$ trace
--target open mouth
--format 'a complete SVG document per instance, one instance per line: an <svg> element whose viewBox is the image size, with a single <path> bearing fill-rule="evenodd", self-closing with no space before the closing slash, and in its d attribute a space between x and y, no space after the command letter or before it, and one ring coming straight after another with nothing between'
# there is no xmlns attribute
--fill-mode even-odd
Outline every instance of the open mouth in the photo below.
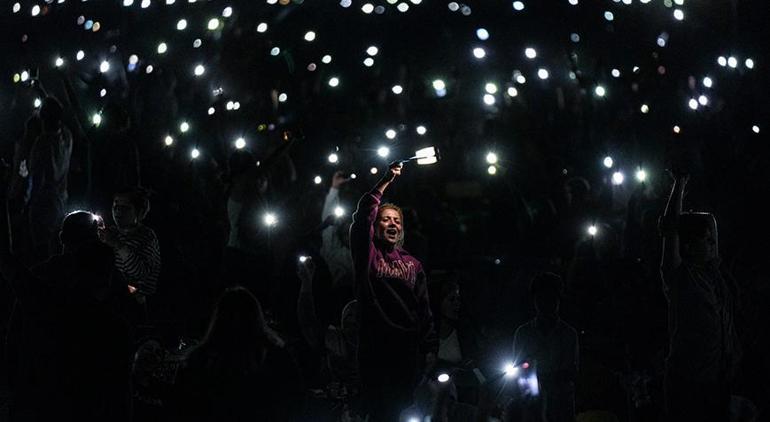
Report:
<svg viewBox="0 0 770 422"><path fill-rule="evenodd" d="M395 228L389 228L385 230L385 234L389 236L390 237L394 237L398 236L398 230Z"/></svg>

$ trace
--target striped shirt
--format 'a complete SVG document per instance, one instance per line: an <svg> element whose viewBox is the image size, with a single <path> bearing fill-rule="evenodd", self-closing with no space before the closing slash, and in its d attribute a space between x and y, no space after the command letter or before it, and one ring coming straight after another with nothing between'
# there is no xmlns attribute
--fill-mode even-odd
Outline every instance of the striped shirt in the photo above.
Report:
<svg viewBox="0 0 770 422"><path fill-rule="evenodd" d="M156 290L161 268L161 259L158 240L153 230L140 224L137 228L127 233L118 233L118 245L115 249L115 265L128 284L137 288L138 293L146 296L154 294Z"/></svg>

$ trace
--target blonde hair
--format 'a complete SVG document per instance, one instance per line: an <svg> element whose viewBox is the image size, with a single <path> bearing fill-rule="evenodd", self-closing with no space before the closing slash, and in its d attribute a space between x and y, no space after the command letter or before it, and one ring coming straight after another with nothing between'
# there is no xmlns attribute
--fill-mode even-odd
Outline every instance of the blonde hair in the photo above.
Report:
<svg viewBox="0 0 770 422"><path fill-rule="evenodd" d="M377 220L379 221L381 215L384 210L389 209L396 211L399 215L401 221L401 225L402 229L401 230L400 235L396 243L396 247L403 247L404 241L404 215L402 209L398 206L392 203L385 203L380 205L377 212Z"/></svg>

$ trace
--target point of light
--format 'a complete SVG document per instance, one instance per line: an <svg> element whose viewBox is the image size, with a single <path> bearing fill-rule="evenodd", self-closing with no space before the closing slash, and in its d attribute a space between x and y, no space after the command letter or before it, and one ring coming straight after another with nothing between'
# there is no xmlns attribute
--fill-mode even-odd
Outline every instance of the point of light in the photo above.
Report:
<svg viewBox="0 0 770 422"><path fill-rule="evenodd" d="M169 135L167 135L164 140L164 144L167 146L169 146L173 145L174 141L173 137L172 137Z"/></svg>
<svg viewBox="0 0 770 422"><path fill-rule="evenodd" d="M700 95L698 99L698 103L702 106L704 106L708 105L709 101L708 97L704 95Z"/></svg>
<svg viewBox="0 0 770 422"><path fill-rule="evenodd" d="M647 178L647 174L645 170L643 169L638 169L635 174L636 179L640 182L645 182Z"/></svg>
<svg viewBox="0 0 770 422"><path fill-rule="evenodd" d="M200 152L197 148L193 148L191 152L191 157L192 159L196 159L200 156Z"/></svg>
<svg viewBox="0 0 770 422"><path fill-rule="evenodd" d="M394 85L391 90L392 90L393 93L397 95L401 94L403 91L403 87L399 85Z"/></svg>
<svg viewBox="0 0 770 422"><path fill-rule="evenodd" d="M13 13L17 13L21 10L21 6L20 3L17 2L13 4L12 11Z"/></svg>
<svg viewBox="0 0 770 422"><path fill-rule="evenodd" d="M496 100L494 96L490 94L485 94L483 97L483 101L486 105L491 106L495 104Z"/></svg>
<svg viewBox="0 0 770 422"><path fill-rule="evenodd" d="M486 55L486 53L485 49L480 47L475 47L472 52L475 58L479 59L483 59Z"/></svg>
<svg viewBox="0 0 770 422"><path fill-rule="evenodd" d="M92 115L92 121L93 125L98 126L102 123L102 118L101 114L97 113L96 113Z"/></svg>
<svg viewBox="0 0 770 422"><path fill-rule="evenodd" d="M693 110L697 110L698 108L698 102L696 99L692 98L691 98L688 103L689 108L690 108Z"/></svg>
<svg viewBox="0 0 770 422"><path fill-rule="evenodd" d="M298 259L300 263L306 263L308 261L309 257L308 256L301 255Z"/></svg>
<svg viewBox="0 0 770 422"><path fill-rule="evenodd" d="M674 18L679 21L685 20L684 19L684 12L680 9L675 9L673 13Z"/></svg>
<svg viewBox="0 0 770 422"><path fill-rule="evenodd" d="M270 227L275 226L278 222L278 220L275 214L269 212L264 214L263 218L263 222L266 226Z"/></svg>
<svg viewBox="0 0 770 422"><path fill-rule="evenodd" d="M723 67L727 65L727 59L723 56L719 56L717 60L718 64Z"/></svg>
<svg viewBox="0 0 770 422"><path fill-rule="evenodd" d="M441 91L446 89L446 86L444 81L440 79L437 79L433 81L432 84L433 89L437 91Z"/></svg>
<svg viewBox="0 0 770 422"><path fill-rule="evenodd" d="M611 75L616 78L620 77L621 73L619 70L620 69L613 69L612 68Z"/></svg>
<svg viewBox="0 0 770 422"><path fill-rule="evenodd" d="M338 86L340 82L338 78L337 77L333 77L329 79L328 84L331 87L336 87Z"/></svg>
<svg viewBox="0 0 770 422"><path fill-rule="evenodd" d="M419 135L425 135L427 132L427 128L424 126L421 125L416 127L416 131L418 134Z"/></svg>
<svg viewBox="0 0 770 422"><path fill-rule="evenodd" d="M598 232L598 230L596 226L594 225L590 225L587 229L587 233L591 236L595 236Z"/></svg>
<svg viewBox="0 0 770 422"><path fill-rule="evenodd" d="M335 153L331 153L328 157L328 162L334 164L338 162L339 160L339 158L337 154Z"/></svg>
<svg viewBox="0 0 770 422"><path fill-rule="evenodd" d="M494 83L486 83L485 86L485 91L489 94L495 94L498 92L498 88L496 84Z"/></svg>
<svg viewBox="0 0 770 422"><path fill-rule="evenodd" d="M524 10L525 6L526 5L522 2L520 1L514 1L512 5L514 9L514 10L519 11Z"/></svg>
<svg viewBox="0 0 770 422"><path fill-rule="evenodd" d="M490 34L489 33L485 28L480 28L476 30L476 35L478 39L484 41L488 39Z"/></svg>
<svg viewBox="0 0 770 422"><path fill-rule="evenodd" d="M397 10L398 10L403 13L407 11L408 11L409 7L408 3L401 3L397 5Z"/></svg>
<svg viewBox="0 0 770 422"><path fill-rule="evenodd" d="M271 56L277 56L279 55L281 50L280 49L279 47L273 47L270 52Z"/></svg>
<svg viewBox="0 0 770 422"><path fill-rule="evenodd" d="M341 217L345 215L345 209L340 206L336 206L333 211L333 213L335 216L336 217Z"/></svg>
<svg viewBox="0 0 770 422"><path fill-rule="evenodd" d="M516 97L518 94L518 90L514 87L509 87L507 90L507 95L511 97Z"/></svg>
<svg viewBox="0 0 770 422"><path fill-rule="evenodd" d="M605 11L604 14L604 19L611 22L612 21L614 20L614 15L613 13L609 11Z"/></svg>
<svg viewBox="0 0 770 422"><path fill-rule="evenodd" d="M182 122L180 125L179 130L180 128L180 132L185 133L189 131L190 127L190 126L188 122Z"/></svg>
<svg viewBox="0 0 770 422"><path fill-rule="evenodd" d="M31 14L32 16L36 16L40 14L41 9L39 5L34 5L31 10Z"/></svg>
<svg viewBox="0 0 770 422"><path fill-rule="evenodd" d="M374 46L370 46L366 49L366 53L370 56L375 56L377 55L379 51L378 47Z"/></svg>
<svg viewBox="0 0 770 422"><path fill-rule="evenodd" d="M207 26L208 30L213 31L218 29L220 25L221 24L219 19L217 18L213 18L209 20Z"/></svg>
<svg viewBox="0 0 770 422"><path fill-rule="evenodd" d="M614 164L614 160L610 156L606 156L603 160L603 165L607 168L612 168Z"/></svg>
<svg viewBox="0 0 770 422"><path fill-rule="evenodd" d="M537 51L533 48L530 47L525 49L525 56L529 59L533 59L537 57Z"/></svg>
<svg viewBox="0 0 770 422"><path fill-rule="evenodd" d="M384 146L377 148L377 155L383 158L385 158L390 154L390 150L388 147Z"/></svg>
<svg viewBox="0 0 770 422"><path fill-rule="evenodd" d="M33 103L34 108L39 108L42 104L42 100L39 98L35 98L34 102Z"/></svg>
<svg viewBox="0 0 770 422"><path fill-rule="evenodd" d="M387 131L386 129L385 135L388 139L392 140L393 138L394 140L397 135L397 132L393 129L388 129Z"/></svg>
<svg viewBox="0 0 770 422"><path fill-rule="evenodd" d="M332 59L332 56L330 55L324 55L321 60L323 62L321 63L327 64L331 63Z"/></svg>
<svg viewBox="0 0 770 422"><path fill-rule="evenodd" d="M733 69L737 67L738 63L737 59L735 57L731 56L727 59L727 65Z"/></svg>
<svg viewBox="0 0 770 422"><path fill-rule="evenodd" d="M755 134L759 134L760 132L760 127L756 125L754 125L753 127L752 125L752 130Z"/></svg>
<svg viewBox="0 0 770 422"><path fill-rule="evenodd" d="M370 169L370 173L373 175L375 175L379 172L378 171L377 167L373 167Z"/></svg>
<svg viewBox="0 0 770 422"><path fill-rule="evenodd" d="M101 73L105 73L109 71L110 67L110 63L109 62L105 60L106 61L102 61L99 67L99 69Z"/></svg>
<svg viewBox="0 0 770 422"><path fill-rule="evenodd" d="M673 128L674 133L678 134L682 131L681 130L680 126L676 125Z"/></svg>
<svg viewBox="0 0 770 422"><path fill-rule="evenodd" d="M168 48L167 44L163 42L162 42L158 44L157 49L157 53L160 54L164 54L167 52Z"/></svg>
<svg viewBox="0 0 770 422"><path fill-rule="evenodd" d="M309 31L305 33L304 37L305 41L311 42L315 40L316 38L316 33L313 31Z"/></svg>
<svg viewBox="0 0 770 422"><path fill-rule="evenodd" d="M321 176L315 176L313 180L314 182L314 184L320 184L322 183L322 179Z"/></svg>
<svg viewBox="0 0 770 422"><path fill-rule="evenodd" d="M540 68L537 73L538 77L542 80L544 80L548 79L549 75L549 73L546 69L542 68Z"/></svg>
<svg viewBox="0 0 770 422"><path fill-rule="evenodd" d="M612 184L615 185L621 185L624 181L625 177L623 173L619 171L616 172L612 174Z"/></svg>
<svg viewBox="0 0 770 422"><path fill-rule="evenodd" d="M181 31L187 28L187 20L185 19L180 19L177 23L176 27L177 29L177 30Z"/></svg>
<svg viewBox="0 0 770 422"><path fill-rule="evenodd" d="M641 108L640 106L640 110L643 114L647 114L649 111L649 106L646 104L642 104Z"/></svg>
<svg viewBox="0 0 770 422"><path fill-rule="evenodd" d="M55 60L55 67L57 67L58 68L63 66L64 64L64 59L61 57L57 57Z"/></svg>
<svg viewBox="0 0 770 422"><path fill-rule="evenodd" d="M199 64L195 66L194 71L195 76L202 76L205 72L205 68L203 65Z"/></svg>
<svg viewBox="0 0 770 422"><path fill-rule="evenodd" d="M213 107L209 107L208 111L207 109L207 114L210 115L214 115L216 111L216 109L212 106Z"/></svg>
<svg viewBox="0 0 770 422"><path fill-rule="evenodd" d="M235 145L236 149L241 149L245 148L246 144L246 142L244 138L243 137L238 137L234 143L234 147Z"/></svg>
<svg viewBox="0 0 770 422"><path fill-rule="evenodd" d="M268 24L264 22L262 22L257 25L257 32L259 33L263 33L267 31L268 29Z"/></svg>
<svg viewBox="0 0 770 422"><path fill-rule="evenodd" d="M754 63L753 59L749 58L748 57L745 61L745 64L746 68L751 69L755 68L754 67Z"/></svg>
<svg viewBox="0 0 770 422"><path fill-rule="evenodd" d="M366 14L371 14L374 10L374 6L368 2L361 7L362 12Z"/></svg>
<svg viewBox="0 0 770 422"><path fill-rule="evenodd" d="M493 152L489 152L486 156L486 162L489 164L495 164L498 162L498 158L497 154Z"/></svg>
<svg viewBox="0 0 770 422"><path fill-rule="evenodd" d="M604 97L606 94L606 89L602 86L600 85L596 87L594 91L596 95L600 97Z"/></svg>
<svg viewBox="0 0 770 422"><path fill-rule="evenodd" d="M517 375L518 373L518 369L514 364L509 362L503 367L503 371L506 377L513 377Z"/></svg>
<svg viewBox="0 0 770 422"><path fill-rule="evenodd" d="M233 11L232 7L228 7L230 6L223 8L222 16L226 18L228 18L232 16Z"/></svg>
<svg viewBox="0 0 770 422"><path fill-rule="evenodd" d="M487 171L489 175L495 175L497 172L497 167L493 165L489 165L491 166L488 166Z"/></svg>
<svg viewBox="0 0 770 422"><path fill-rule="evenodd" d="M437 380L441 383L445 383L449 381L450 380L450 376L449 375L445 373L442 373L438 375Z"/></svg>
<svg viewBox="0 0 770 422"><path fill-rule="evenodd" d="M364 59L363 64L367 67L372 67L374 64L374 59L370 57L368 57Z"/></svg>
<svg viewBox="0 0 770 422"><path fill-rule="evenodd" d="M709 77L704 77L702 82L703 86L707 88L711 88L713 85L713 80Z"/></svg>

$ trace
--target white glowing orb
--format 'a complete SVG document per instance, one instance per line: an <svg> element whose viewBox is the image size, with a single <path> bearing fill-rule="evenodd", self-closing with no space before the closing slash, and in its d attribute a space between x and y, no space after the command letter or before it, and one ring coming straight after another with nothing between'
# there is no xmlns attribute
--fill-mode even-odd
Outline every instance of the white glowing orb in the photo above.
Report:
<svg viewBox="0 0 770 422"><path fill-rule="evenodd" d="M698 103L702 106L706 106L709 104L709 100L707 96L703 95L700 95L698 99Z"/></svg>
<svg viewBox="0 0 770 422"><path fill-rule="evenodd" d="M645 170L643 169L638 169L636 172L635 176L638 181L641 182L645 182L647 179L647 174Z"/></svg>
<svg viewBox="0 0 770 422"><path fill-rule="evenodd" d="M514 10L519 11L524 10L525 6L523 2L519 1L514 1L512 5L514 9Z"/></svg>
<svg viewBox="0 0 770 422"><path fill-rule="evenodd" d="M760 127L756 125L754 125L753 127L752 125L752 130L755 134L759 134L760 132Z"/></svg>
<svg viewBox="0 0 770 422"><path fill-rule="evenodd" d="M383 158L385 158L390 154L390 150L389 148L385 146L382 146L377 149L377 155Z"/></svg>
<svg viewBox="0 0 770 422"><path fill-rule="evenodd" d="M194 148L191 152L191 158L193 159L197 159L200 155L200 151L196 148Z"/></svg>
<svg viewBox="0 0 770 422"><path fill-rule="evenodd" d="M370 172L372 175L376 175L378 173L378 169L376 167L372 167L370 170Z"/></svg>
<svg viewBox="0 0 770 422"><path fill-rule="evenodd" d="M397 132L393 129L387 129L385 133L385 135L388 139L392 140L393 138L394 140L397 135Z"/></svg>
<svg viewBox="0 0 770 422"><path fill-rule="evenodd" d="M270 52L270 55L273 56L277 56L279 55L281 50L280 49L279 47L273 47Z"/></svg>
<svg viewBox="0 0 770 422"><path fill-rule="evenodd" d="M266 226L270 227L275 226L278 222L277 216L274 214L269 212L264 214L263 218L263 222Z"/></svg>
<svg viewBox="0 0 770 422"><path fill-rule="evenodd" d="M341 217L345 215L345 209L340 206L336 206L333 211L335 217Z"/></svg>
<svg viewBox="0 0 770 422"><path fill-rule="evenodd" d="M614 160L610 156L606 156L603 160L603 165L607 168L612 168L614 164Z"/></svg>
<svg viewBox="0 0 770 422"><path fill-rule="evenodd" d="M647 114L649 111L649 106L646 104L642 104L641 108L640 106L640 110L643 114Z"/></svg>
<svg viewBox="0 0 770 422"><path fill-rule="evenodd" d="M35 98L34 102L33 103L34 108L39 108L42 104L42 100L39 98Z"/></svg>
<svg viewBox="0 0 770 422"><path fill-rule="evenodd" d="M713 85L713 80L709 77L704 77L702 82L703 86L707 88L711 88Z"/></svg>
<svg viewBox="0 0 770 422"><path fill-rule="evenodd" d="M180 132L185 133L189 131L190 127L189 123L187 122L181 122L179 127L180 131Z"/></svg>
<svg viewBox="0 0 770 422"><path fill-rule="evenodd" d="M484 48L480 47L475 47L472 52L475 58L479 59L483 59L486 55L486 52Z"/></svg>
<svg viewBox="0 0 770 422"><path fill-rule="evenodd" d="M302 255L301 257L300 255L298 259L300 263L306 263L308 261L309 257L307 256Z"/></svg>
<svg viewBox="0 0 770 422"><path fill-rule="evenodd" d="M374 59L370 58L372 57L368 57L364 59L363 64L367 67L372 67L374 64Z"/></svg>
<svg viewBox="0 0 770 422"><path fill-rule="evenodd" d="M286 93L281 93L278 97L278 101L282 103L287 101L288 97Z"/></svg>
<svg viewBox="0 0 770 422"><path fill-rule="evenodd" d="M257 32L262 33L266 32L268 29L268 24L264 22L262 22L257 25Z"/></svg>
<svg viewBox="0 0 770 422"><path fill-rule="evenodd" d="M442 383L445 383L449 381L450 380L450 376L448 374L444 373L438 375L437 380Z"/></svg>
<svg viewBox="0 0 770 422"><path fill-rule="evenodd" d="M515 79L517 83L521 84L525 84L526 82L526 77L525 77L522 75L517 75Z"/></svg>
<svg viewBox="0 0 770 422"><path fill-rule="evenodd" d="M208 30L213 31L218 29L220 25L221 24L219 19L217 18L213 18L209 20L207 26Z"/></svg>
<svg viewBox="0 0 770 422"><path fill-rule="evenodd" d="M681 132L681 128L677 125L676 124L673 128L674 133L680 134L679 133Z"/></svg>
<svg viewBox="0 0 770 422"><path fill-rule="evenodd" d="M691 98L688 103L689 108L693 110L697 110L698 108L698 102L696 99L692 98Z"/></svg>
<svg viewBox="0 0 770 422"><path fill-rule="evenodd" d="M61 57L57 57L55 60L55 67L62 67L64 64L64 59Z"/></svg>
<svg viewBox="0 0 770 422"><path fill-rule="evenodd" d="M486 83L485 86L485 91L489 94L495 94L498 92L498 88L496 84L494 83Z"/></svg>
<svg viewBox="0 0 770 422"><path fill-rule="evenodd" d="M330 55L324 55L321 60L323 64L328 64L332 62L332 56Z"/></svg>
<svg viewBox="0 0 770 422"><path fill-rule="evenodd" d="M370 46L366 49L366 53L370 56L374 56L377 55L379 51L378 47L374 46Z"/></svg>
<svg viewBox="0 0 770 422"><path fill-rule="evenodd" d="M210 115L214 115L216 111L217 110L213 107L209 107L208 111L207 109L207 114Z"/></svg>
<svg viewBox="0 0 770 422"><path fill-rule="evenodd" d="M749 69L753 69L754 67L754 63L753 59L749 58L748 57L745 61L745 67Z"/></svg>
<svg viewBox="0 0 770 422"><path fill-rule="evenodd" d="M604 19L611 22L612 21L614 20L614 15L613 13L609 11L605 11L604 14Z"/></svg>
<svg viewBox="0 0 770 422"><path fill-rule="evenodd" d="M612 76L616 78L620 77L621 73L620 73L619 69L612 69L611 74Z"/></svg>
<svg viewBox="0 0 770 422"><path fill-rule="evenodd" d="M727 65L732 68L736 68L738 64L738 62L736 58L732 56L730 56L727 60Z"/></svg>
<svg viewBox="0 0 770 422"><path fill-rule="evenodd" d="M305 33L304 37L305 41L311 42L315 40L316 38L316 33L313 31L309 31Z"/></svg>
<svg viewBox="0 0 770 422"><path fill-rule="evenodd" d="M542 80L545 80L549 78L549 73L546 69L542 68L540 68L537 73L538 77Z"/></svg>
<svg viewBox="0 0 770 422"><path fill-rule="evenodd" d="M226 18L228 18L232 16L233 11L232 7L228 7L230 6L223 8L222 16Z"/></svg>
<svg viewBox="0 0 770 422"><path fill-rule="evenodd" d="M723 56L719 56L717 60L718 64L723 67L727 65L727 59Z"/></svg>
<svg viewBox="0 0 770 422"><path fill-rule="evenodd" d="M109 71L110 67L110 63L109 62L105 60L100 63L99 70L101 73L105 73Z"/></svg>
<svg viewBox="0 0 770 422"><path fill-rule="evenodd" d="M616 172L612 174L612 184L615 185L621 185L624 181L625 177L623 173L619 171Z"/></svg>
<svg viewBox="0 0 770 422"><path fill-rule="evenodd" d="M158 44L157 49L157 53L160 54L164 54L167 52L168 48L167 44L163 42L162 42Z"/></svg>
<svg viewBox="0 0 770 422"><path fill-rule="evenodd" d="M496 100L494 96L494 95L489 94L485 94L483 97L483 101L486 105L491 106L495 104Z"/></svg>
<svg viewBox="0 0 770 422"><path fill-rule="evenodd" d="M140 5L141 8L147 8L151 5L151 1L149 0L142 0L141 4Z"/></svg>
<svg viewBox="0 0 770 422"><path fill-rule="evenodd" d="M518 373L518 367L517 367L512 363L508 363L504 366L503 371L506 377L513 377L517 375Z"/></svg>
<svg viewBox="0 0 770 422"><path fill-rule="evenodd" d="M441 91L446 89L446 86L444 81L440 79L437 79L433 81L432 84L433 89L437 91Z"/></svg>
<svg viewBox="0 0 770 422"><path fill-rule="evenodd" d="M361 8L362 12L366 14L371 14L374 10L374 6L370 3L365 3Z"/></svg>
<svg viewBox="0 0 770 422"><path fill-rule="evenodd" d="M594 225L590 225L587 229L587 233L591 236L595 236L598 232L598 230L596 226Z"/></svg>
<svg viewBox="0 0 770 422"><path fill-rule="evenodd" d="M497 164L498 160L498 158L497 154L493 152L489 152L486 156L486 162L489 164Z"/></svg>
<svg viewBox="0 0 770 422"><path fill-rule="evenodd" d="M458 3L456 2L451 2L447 4L450 11L454 12L458 10L459 10L460 7Z"/></svg>
<svg viewBox="0 0 770 422"><path fill-rule="evenodd" d="M313 180L315 184L320 184L322 183L322 179L321 176L315 176Z"/></svg>
<svg viewBox="0 0 770 422"><path fill-rule="evenodd" d="M596 87L594 91L596 95L600 97L604 97L606 94L606 89L602 86L600 85Z"/></svg>
<svg viewBox="0 0 770 422"><path fill-rule="evenodd" d="M525 49L525 57L527 57L529 59L533 59L537 57L537 51L533 48L529 47Z"/></svg>
<svg viewBox="0 0 770 422"><path fill-rule="evenodd" d="M684 12L680 9L675 9L673 13L674 18L679 21L685 20L684 19Z"/></svg>
<svg viewBox="0 0 770 422"><path fill-rule="evenodd" d="M478 39L484 41L488 39L490 35L488 31L484 28L480 28L476 30L476 35Z"/></svg>
<svg viewBox="0 0 770 422"><path fill-rule="evenodd" d="M173 137L172 137L169 135L167 135L164 139L164 143L166 146L170 146L173 145L174 141Z"/></svg>
<svg viewBox="0 0 770 422"><path fill-rule="evenodd" d="M339 85L340 81L337 77L333 77L329 79L328 84L331 87L336 87Z"/></svg>
<svg viewBox="0 0 770 422"><path fill-rule="evenodd" d="M13 13L17 13L21 10L21 6L19 2L13 4L12 11Z"/></svg>
<svg viewBox="0 0 770 422"><path fill-rule="evenodd" d="M176 28L178 29L176 30L182 31L182 30L186 29L188 24L186 19L180 19L177 23Z"/></svg>
<svg viewBox="0 0 770 422"><path fill-rule="evenodd" d="M402 93L403 91L403 87L400 85L394 85L391 89L394 94L398 95Z"/></svg>
<svg viewBox="0 0 770 422"><path fill-rule="evenodd" d="M426 134L427 132L427 128L424 126L421 125L416 127L416 132L421 136Z"/></svg>
<svg viewBox="0 0 770 422"><path fill-rule="evenodd" d="M489 165L491 166L488 166L487 171L489 175L495 175L497 172L497 167L493 165Z"/></svg>
<svg viewBox="0 0 770 422"><path fill-rule="evenodd" d="M328 158L327 158L329 162L333 164L338 162L339 160L339 158L337 154L336 153L332 153L330 154L329 154Z"/></svg>
<svg viewBox="0 0 770 422"><path fill-rule="evenodd" d="M240 137L235 140L234 145L236 148L237 149L241 149L245 148L246 144L246 140L242 137Z"/></svg>
<svg viewBox="0 0 770 422"><path fill-rule="evenodd" d="M202 76L205 72L205 68L203 65L199 64L195 66L194 71L195 76Z"/></svg>
<svg viewBox="0 0 770 422"><path fill-rule="evenodd" d="M514 87L509 87L507 90L507 95L511 97L516 97L518 94L518 90Z"/></svg>
<svg viewBox="0 0 770 422"><path fill-rule="evenodd" d="M31 10L31 15L34 16L38 16L41 11L41 9L39 5L34 5Z"/></svg>
<svg viewBox="0 0 770 422"><path fill-rule="evenodd" d="M405 13L409 8L409 4L407 3L401 3L397 5L397 10L403 13Z"/></svg>

